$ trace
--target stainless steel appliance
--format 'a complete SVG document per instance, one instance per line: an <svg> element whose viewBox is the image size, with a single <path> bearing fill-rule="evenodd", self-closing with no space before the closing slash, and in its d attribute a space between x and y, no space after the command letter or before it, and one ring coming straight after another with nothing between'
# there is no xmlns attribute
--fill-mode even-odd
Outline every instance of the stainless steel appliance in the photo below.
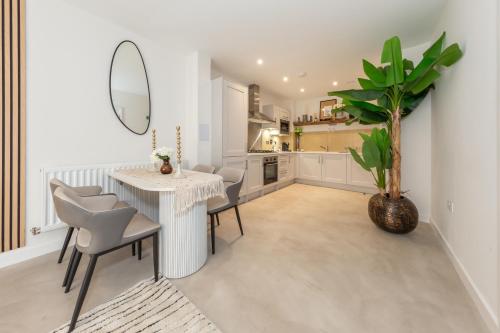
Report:
<svg viewBox="0 0 500 333"><path fill-rule="evenodd" d="M270 184L274 182L277 182L278 178L278 157L276 156L267 156L263 158L263 175L264 185Z"/></svg>
<svg viewBox="0 0 500 333"><path fill-rule="evenodd" d="M260 87L255 84L250 84L248 92L248 97L249 101L248 104L249 110L248 121L252 123L264 124L273 123L276 121L270 118L264 114L260 112Z"/></svg>
<svg viewBox="0 0 500 333"><path fill-rule="evenodd" d="M280 134L283 135L289 135L290 129L290 124L289 120L284 119L280 119Z"/></svg>

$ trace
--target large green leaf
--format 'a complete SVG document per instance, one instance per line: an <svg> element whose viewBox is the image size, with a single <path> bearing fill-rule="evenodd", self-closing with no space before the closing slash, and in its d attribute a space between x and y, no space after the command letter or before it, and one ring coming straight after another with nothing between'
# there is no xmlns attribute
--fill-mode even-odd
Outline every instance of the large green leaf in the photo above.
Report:
<svg viewBox="0 0 500 333"><path fill-rule="evenodd" d="M405 117L418 107L423 100L427 95L430 90L430 89L435 88L433 84L428 87L418 94L415 95L410 92L406 93L403 98L400 105L403 111L401 116Z"/></svg>
<svg viewBox="0 0 500 333"><path fill-rule="evenodd" d="M379 106L368 102L351 100L350 103L350 104L355 106L366 110L369 111L381 113L385 113L385 110L381 107Z"/></svg>
<svg viewBox="0 0 500 333"><path fill-rule="evenodd" d="M385 87L386 81L386 77L383 71L380 70L375 66L366 60L364 59L362 60L363 64L363 68L365 73L375 86L380 87Z"/></svg>
<svg viewBox="0 0 500 333"><path fill-rule="evenodd" d="M407 82L411 82L414 81L424 74L430 69L431 69L434 64L434 60L429 58L423 58L420 62L415 68L409 75L406 79Z"/></svg>
<svg viewBox="0 0 500 333"><path fill-rule="evenodd" d="M378 100L377 98L377 104L381 107L385 109L390 109L390 101L386 94L385 96L381 96Z"/></svg>
<svg viewBox="0 0 500 333"><path fill-rule="evenodd" d="M384 113L380 113L367 110L351 105L346 105L343 109L343 111L347 112L351 115L358 119L359 119L360 123L365 124L373 124L384 123L388 120L388 116Z"/></svg>
<svg viewBox="0 0 500 333"><path fill-rule="evenodd" d="M441 54L442 49L446 33L444 31L441 36L423 53L423 57L426 58L434 60L438 58Z"/></svg>
<svg viewBox="0 0 500 333"><path fill-rule="evenodd" d="M365 90L379 90L384 88L377 87L371 80L363 78L358 78L358 81L361 87Z"/></svg>
<svg viewBox="0 0 500 333"><path fill-rule="evenodd" d="M396 36L395 36L385 41L381 57L381 63L391 63L387 71L386 82L385 82L387 86L402 83L404 80L404 70L400 39Z"/></svg>
<svg viewBox="0 0 500 333"><path fill-rule="evenodd" d="M374 140L370 139L366 140L365 139L362 146L362 150L363 158L367 166L371 168L380 168L382 164L380 159L380 155L378 147Z"/></svg>
<svg viewBox="0 0 500 333"><path fill-rule="evenodd" d="M364 169L368 171L372 170L370 169L372 168L368 167L361 157L357 152L357 151L351 148L348 148L352 156L357 163Z"/></svg>
<svg viewBox="0 0 500 333"><path fill-rule="evenodd" d="M413 70L414 68L414 66L413 61L407 59L403 59L403 66L404 70Z"/></svg>
<svg viewBox="0 0 500 333"><path fill-rule="evenodd" d="M452 65L458 61L462 56L463 54L460 48L457 43L454 43L446 48L437 60L436 62L439 66L440 65L448 67Z"/></svg>
<svg viewBox="0 0 500 333"><path fill-rule="evenodd" d="M440 73L434 69L430 69L425 75L418 80L416 82L411 88L411 92L416 95L423 91L431 85L432 85L435 80L440 77Z"/></svg>
<svg viewBox="0 0 500 333"><path fill-rule="evenodd" d="M333 91L328 93L329 96L335 96L340 97L344 99L360 101L370 101L375 100L379 98L384 95L384 91L369 89L356 90L352 89L353 90Z"/></svg>

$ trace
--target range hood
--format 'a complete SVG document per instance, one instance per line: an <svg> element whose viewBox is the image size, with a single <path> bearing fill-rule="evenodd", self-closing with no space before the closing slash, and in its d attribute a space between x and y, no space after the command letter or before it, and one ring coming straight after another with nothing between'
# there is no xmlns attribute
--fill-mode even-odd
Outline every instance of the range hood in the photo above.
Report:
<svg viewBox="0 0 500 333"><path fill-rule="evenodd" d="M249 108L248 121L254 123L264 124L275 123L275 120L265 115L260 112L260 90L259 86L255 84L251 84L248 91L249 101Z"/></svg>

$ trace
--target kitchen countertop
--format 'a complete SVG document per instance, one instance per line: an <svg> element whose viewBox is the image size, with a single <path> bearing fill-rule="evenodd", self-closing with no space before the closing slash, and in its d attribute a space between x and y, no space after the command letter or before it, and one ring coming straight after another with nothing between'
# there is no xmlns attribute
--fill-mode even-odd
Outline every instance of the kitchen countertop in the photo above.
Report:
<svg viewBox="0 0 500 333"><path fill-rule="evenodd" d="M259 156L274 155L278 155L297 154L351 154L348 152L335 152L315 151L279 151L281 152L265 153L249 153L246 155L251 156Z"/></svg>

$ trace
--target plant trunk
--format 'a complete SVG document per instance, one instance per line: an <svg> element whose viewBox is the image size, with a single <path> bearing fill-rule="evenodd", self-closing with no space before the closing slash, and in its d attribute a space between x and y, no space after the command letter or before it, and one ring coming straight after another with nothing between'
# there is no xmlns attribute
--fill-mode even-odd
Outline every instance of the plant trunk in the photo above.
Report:
<svg viewBox="0 0 500 333"><path fill-rule="evenodd" d="M393 112L392 121L392 128L391 132L392 146L392 167L390 171L390 187L389 192L390 198L395 199L401 198L400 197L401 167L400 136L400 122L401 120L400 109L399 107Z"/></svg>

